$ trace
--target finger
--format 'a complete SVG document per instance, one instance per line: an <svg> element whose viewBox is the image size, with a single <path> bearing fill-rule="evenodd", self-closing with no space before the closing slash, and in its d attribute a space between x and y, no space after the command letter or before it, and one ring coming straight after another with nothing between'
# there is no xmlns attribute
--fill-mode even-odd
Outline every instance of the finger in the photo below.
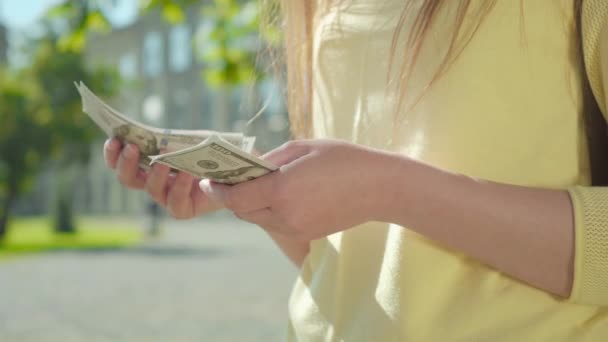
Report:
<svg viewBox="0 0 608 342"><path fill-rule="evenodd" d="M240 219L257 225L265 229L265 230L278 231L282 225L281 225L279 220L273 213L270 208L263 208L258 210L250 212L245 213L241 213L235 212L235 215Z"/></svg>
<svg viewBox="0 0 608 342"><path fill-rule="evenodd" d="M111 169L115 169L116 167L121 148L121 142L117 139L113 138L107 140L104 144L103 152L105 161L107 166Z"/></svg>
<svg viewBox="0 0 608 342"><path fill-rule="evenodd" d="M222 184L215 183L207 181L201 181L199 185L202 191L209 197L215 201L221 203L227 208L236 212L250 212L264 208L271 207L273 202L274 194L274 186L276 174L268 174L268 175L249 181L235 185L229 186Z"/></svg>
<svg viewBox="0 0 608 342"><path fill-rule="evenodd" d="M203 179L198 182L198 192L206 199L210 202L220 207L224 207L223 194L223 189L218 189L224 186L219 184L218 183L218 188L211 189L211 184L210 186L211 181L208 179ZM222 192L220 193L216 191Z"/></svg>
<svg viewBox="0 0 608 342"><path fill-rule="evenodd" d="M262 159L266 160L278 166L288 164L304 155L308 154L310 151L310 146L302 141L294 141L285 144L265 154Z"/></svg>
<svg viewBox="0 0 608 342"><path fill-rule="evenodd" d="M149 174L147 171L142 169L143 168L138 167L137 178L143 179L144 185L147 180L147 178Z"/></svg>
<svg viewBox="0 0 608 342"><path fill-rule="evenodd" d="M191 192L190 196L192 200L193 206L195 210L195 215L199 215L213 211L223 208L223 204L216 202L211 199L197 186L198 180L194 180L191 188Z"/></svg>
<svg viewBox="0 0 608 342"><path fill-rule="evenodd" d="M192 214L192 206L190 194L194 178L194 177L189 174L181 171L176 177L167 195L167 208L173 217L178 218L189 218Z"/></svg>
<svg viewBox="0 0 608 342"><path fill-rule="evenodd" d="M154 164L150 172L145 185L145 189L152 198L161 206L166 207L167 203L167 186L169 178L170 169L168 166L160 164Z"/></svg>
<svg viewBox="0 0 608 342"><path fill-rule="evenodd" d="M230 186L222 184L214 183L208 179L202 179L199 183L199 188L203 194L213 202L220 205L224 205L225 198L225 194L228 190Z"/></svg>
<svg viewBox="0 0 608 342"><path fill-rule="evenodd" d="M117 167L118 173L117 177L122 184L133 189L142 189L145 184L145 178L139 170L139 151L136 145L128 144L122 151L118 160Z"/></svg>

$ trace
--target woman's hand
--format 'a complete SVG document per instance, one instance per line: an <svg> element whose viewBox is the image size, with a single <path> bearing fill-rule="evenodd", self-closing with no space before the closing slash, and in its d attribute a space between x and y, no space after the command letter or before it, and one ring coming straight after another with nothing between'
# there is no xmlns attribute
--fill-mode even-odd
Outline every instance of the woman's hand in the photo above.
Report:
<svg viewBox="0 0 608 342"><path fill-rule="evenodd" d="M262 157L280 167L278 171L254 180L233 186L229 186L203 181L199 185L208 196L223 204L240 218L258 225L269 231L301 240L317 239L368 221L377 219L380 214L383 201L383 192L380 186L383 182L388 154L343 142L328 140L291 141Z"/></svg>
<svg viewBox="0 0 608 342"><path fill-rule="evenodd" d="M149 171L145 171L139 168L139 151L136 145L130 144L124 147L118 139L108 139L104 146L104 158L108 167L115 170L119 181L128 188L145 190L155 202L167 209L170 215L178 219L189 219L221 208L220 204L210 200L200 189L194 177L186 173L181 172L176 176L171 175L169 167L157 164Z"/></svg>

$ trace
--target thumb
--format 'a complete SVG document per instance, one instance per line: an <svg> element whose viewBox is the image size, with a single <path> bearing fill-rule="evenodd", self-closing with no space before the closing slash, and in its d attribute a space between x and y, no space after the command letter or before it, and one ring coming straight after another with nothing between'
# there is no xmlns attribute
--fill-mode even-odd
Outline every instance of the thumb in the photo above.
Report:
<svg viewBox="0 0 608 342"><path fill-rule="evenodd" d="M279 167L290 163L309 153L311 150L311 146L304 141L291 141L269 152L262 156L262 160L263 159L270 162Z"/></svg>

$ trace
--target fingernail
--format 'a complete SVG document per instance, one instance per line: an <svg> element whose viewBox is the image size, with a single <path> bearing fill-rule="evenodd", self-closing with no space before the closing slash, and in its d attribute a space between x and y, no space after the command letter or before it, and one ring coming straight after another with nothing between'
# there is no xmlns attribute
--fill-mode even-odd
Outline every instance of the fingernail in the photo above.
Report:
<svg viewBox="0 0 608 342"><path fill-rule="evenodd" d="M136 149L134 145L130 144L126 146L125 151L125 155L128 157L132 158L136 156Z"/></svg>
<svg viewBox="0 0 608 342"><path fill-rule="evenodd" d="M214 201L219 203L223 203L224 199L224 192L221 188L217 186L213 186L208 179L204 179L199 182L199 186L201 190L205 193L205 195Z"/></svg>
<svg viewBox="0 0 608 342"><path fill-rule="evenodd" d="M113 150L114 145L113 147L112 141L111 139L107 139L104 144L104 148L107 150Z"/></svg>

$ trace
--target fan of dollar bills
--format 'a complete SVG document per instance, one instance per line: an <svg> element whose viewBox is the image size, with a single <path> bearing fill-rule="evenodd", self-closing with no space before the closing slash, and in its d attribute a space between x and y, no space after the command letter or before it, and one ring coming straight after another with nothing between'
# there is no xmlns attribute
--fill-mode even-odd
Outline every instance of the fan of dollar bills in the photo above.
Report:
<svg viewBox="0 0 608 342"><path fill-rule="evenodd" d="M206 178L218 183L235 184L254 179L276 170L276 166L251 154L256 138L237 133L229 133L206 130L182 130L164 129L148 126L131 119L112 108L95 95L90 89L81 82L75 84L81 96L83 104L83 111L110 137L116 137L124 143L132 143L139 147L141 154L140 166L146 168L155 163L161 163L167 165L176 170L180 170L191 174L201 179Z"/></svg>

